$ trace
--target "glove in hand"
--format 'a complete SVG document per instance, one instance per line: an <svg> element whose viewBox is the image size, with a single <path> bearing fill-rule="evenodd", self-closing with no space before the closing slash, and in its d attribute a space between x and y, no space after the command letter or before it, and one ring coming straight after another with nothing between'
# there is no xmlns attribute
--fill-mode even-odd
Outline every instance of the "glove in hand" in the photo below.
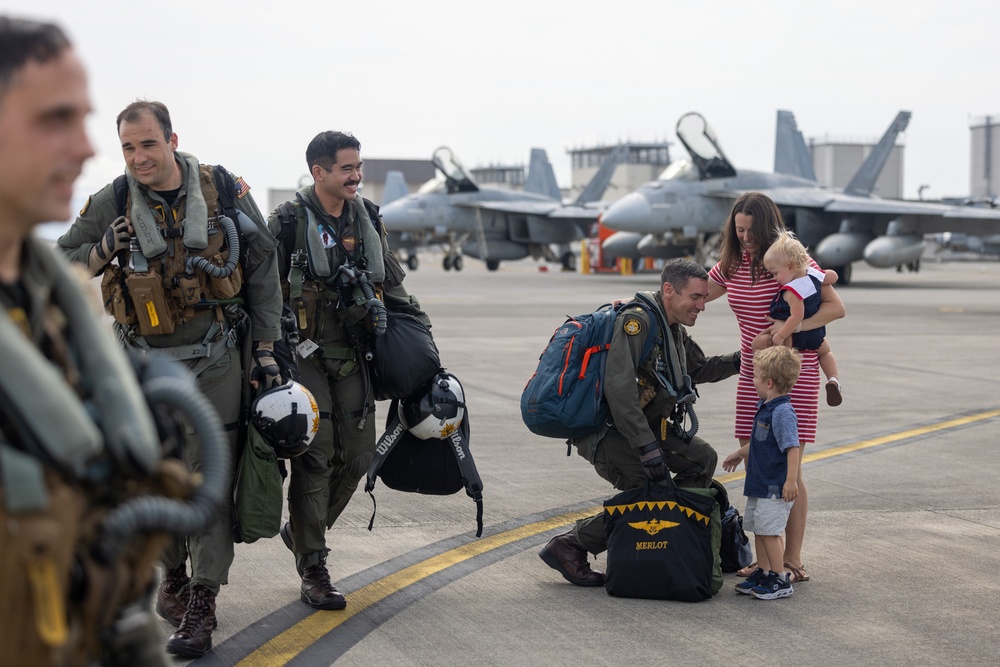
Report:
<svg viewBox="0 0 1000 667"><path fill-rule="evenodd" d="M119 216L109 226L101 240L96 246L95 250L98 257L102 262L107 263L117 253L128 248L131 235L129 229L130 225L124 216Z"/></svg>
<svg viewBox="0 0 1000 667"><path fill-rule="evenodd" d="M259 390L267 390L275 386L280 386L286 382L281 373L279 365L274 356L273 350L258 347L253 352L253 357L254 365L251 371L250 380L251 384Z"/></svg>
<svg viewBox="0 0 1000 667"><path fill-rule="evenodd" d="M639 450L640 456L644 471L649 480L655 483L663 481L669 476L670 472L664 461L659 445L655 442L646 445Z"/></svg>

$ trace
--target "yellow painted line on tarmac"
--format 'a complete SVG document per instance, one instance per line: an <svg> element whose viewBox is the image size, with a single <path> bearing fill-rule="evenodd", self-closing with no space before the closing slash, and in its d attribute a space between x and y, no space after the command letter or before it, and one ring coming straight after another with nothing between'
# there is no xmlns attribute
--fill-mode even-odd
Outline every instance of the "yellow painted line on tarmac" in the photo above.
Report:
<svg viewBox="0 0 1000 667"><path fill-rule="evenodd" d="M410 585L456 564L506 545L596 514L602 507L595 507L563 514L478 540L455 548L382 578L351 593L347 610L333 612L317 611L272 639L237 663L238 667L275 667L286 664L315 642L357 614ZM991 410L861 441L808 454L802 460L806 463L966 425L1000 416L1000 410ZM715 478L723 484L742 479L746 472L733 472Z"/></svg>
<svg viewBox="0 0 1000 667"><path fill-rule="evenodd" d="M803 464L873 447L945 430L993 418L1000 417L1000 410L992 410L973 414L966 416L861 441L806 454L802 459ZM745 471L729 473L715 478L723 484L745 478Z"/></svg>
<svg viewBox="0 0 1000 667"><path fill-rule="evenodd" d="M595 514L600 508L596 507L564 514L510 530L460 546L389 575L350 593L348 608L342 611L318 611L283 632L237 663L241 667L270 667L287 664L301 652L343 623L376 603L414 583L456 564L506 545Z"/></svg>

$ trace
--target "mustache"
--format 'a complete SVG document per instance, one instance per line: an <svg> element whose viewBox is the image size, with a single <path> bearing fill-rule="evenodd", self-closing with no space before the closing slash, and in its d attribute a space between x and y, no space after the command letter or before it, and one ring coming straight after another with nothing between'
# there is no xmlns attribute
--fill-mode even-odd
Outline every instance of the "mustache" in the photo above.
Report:
<svg viewBox="0 0 1000 667"><path fill-rule="evenodd" d="M360 180L350 180L352 181L348 181L344 184L347 186L355 186L360 184Z"/></svg>

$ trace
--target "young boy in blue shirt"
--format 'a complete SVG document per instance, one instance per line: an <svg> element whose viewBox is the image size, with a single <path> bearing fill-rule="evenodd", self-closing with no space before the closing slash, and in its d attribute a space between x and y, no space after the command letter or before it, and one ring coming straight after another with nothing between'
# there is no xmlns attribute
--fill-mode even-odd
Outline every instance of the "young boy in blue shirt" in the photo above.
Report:
<svg viewBox="0 0 1000 667"><path fill-rule="evenodd" d="M781 535L785 528L791 507L798 493L797 476L800 453L796 414L787 395L797 380L801 369L801 360L793 349L781 345L756 351L753 358L754 385L760 398L749 445L744 492L747 498L743 528L754 533L758 567L745 581L736 585L736 592L767 600L791 596L794 589L782 567L783 547Z"/></svg>

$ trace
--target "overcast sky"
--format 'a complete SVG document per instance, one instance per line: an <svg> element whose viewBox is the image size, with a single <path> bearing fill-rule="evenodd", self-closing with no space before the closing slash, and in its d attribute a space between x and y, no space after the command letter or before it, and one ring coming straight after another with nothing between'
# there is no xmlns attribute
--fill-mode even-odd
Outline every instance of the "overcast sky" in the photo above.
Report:
<svg viewBox="0 0 1000 667"><path fill-rule="evenodd" d="M546 148L561 186L569 186L568 148L620 141L671 141L674 158L685 155L674 134L675 121L686 111L700 111L716 131L723 149L737 168L772 169L776 109L791 109L805 137L875 141L901 108L914 113L905 135L904 195L914 198L921 183L929 185L928 198L969 193L970 120L1000 112L998 85L1000 2L915 0L906 3L848 0L820 4L802 0L589 2L555 0L433 1L175 0L3 0L3 13L57 21L68 31L89 70L92 101L91 136L98 153L78 186L87 195L124 169L114 124L118 111L136 98L157 99L169 106L181 147L205 162L224 164L251 184L259 204L266 207L268 187L293 187L306 172L304 153L308 141L322 129L353 131L368 158L429 158L436 146L449 145L468 168L491 163L527 163L530 147Z"/></svg>

